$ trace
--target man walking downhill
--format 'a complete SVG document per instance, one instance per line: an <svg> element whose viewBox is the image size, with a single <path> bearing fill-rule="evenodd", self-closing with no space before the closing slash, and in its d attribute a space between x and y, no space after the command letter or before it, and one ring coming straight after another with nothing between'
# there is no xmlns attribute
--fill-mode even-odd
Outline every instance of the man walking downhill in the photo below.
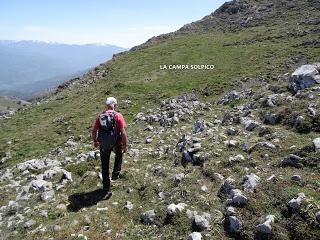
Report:
<svg viewBox="0 0 320 240"><path fill-rule="evenodd" d="M117 100L113 97L108 97L106 101L106 110L97 117L93 125L92 136L95 148L100 148L100 154L102 171L103 185L103 189L105 193L111 196L110 187L109 169L110 157L112 150L115 154L115 159L114 166L112 174L112 180L117 180L120 174L123 155L127 150L127 135L125 130L126 126L125 120L121 113L116 112L115 110L117 106Z"/></svg>

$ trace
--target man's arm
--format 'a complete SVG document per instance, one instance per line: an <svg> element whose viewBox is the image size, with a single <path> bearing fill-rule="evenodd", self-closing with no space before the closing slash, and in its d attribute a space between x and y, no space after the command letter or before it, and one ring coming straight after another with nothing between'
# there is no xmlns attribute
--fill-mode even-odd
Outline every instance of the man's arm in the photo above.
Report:
<svg viewBox="0 0 320 240"><path fill-rule="evenodd" d="M128 149L127 144L127 134L125 130L125 128L121 128L121 131L120 129L123 145L123 151L124 153L127 152Z"/></svg>

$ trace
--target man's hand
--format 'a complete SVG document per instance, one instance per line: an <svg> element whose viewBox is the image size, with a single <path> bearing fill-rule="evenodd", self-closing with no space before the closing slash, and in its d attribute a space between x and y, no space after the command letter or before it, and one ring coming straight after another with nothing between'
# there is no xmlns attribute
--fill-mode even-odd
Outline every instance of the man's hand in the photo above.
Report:
<svg viewBox="0 0 320 240"><path fill-rule="evenodd" d="M94 146L95 148L99 148L100 144L98 143L100 142L94 141Z"/></svg>
<svg viewBox="0 0 320 240"><path fill-rule="evenodd" d="M129 150L128 149L127 145L124 145L123 148L123 153L125 153Z"/></svg>

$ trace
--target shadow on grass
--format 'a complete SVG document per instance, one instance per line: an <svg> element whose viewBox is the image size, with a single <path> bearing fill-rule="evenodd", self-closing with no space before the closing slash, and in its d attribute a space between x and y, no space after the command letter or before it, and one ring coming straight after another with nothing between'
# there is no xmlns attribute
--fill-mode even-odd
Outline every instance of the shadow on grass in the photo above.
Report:
<svg viewBox="0 0 320 240"><path fill-rule="evenodd" d="M89 207L95 205L100 201L109 199L111 196L111 194L107 194L103 189L98 189L93 191L87 192L78 193L70 195L68 199L70 203L68 206L68 211L75 212L79 211L80 210L85 207Z"/></svg>

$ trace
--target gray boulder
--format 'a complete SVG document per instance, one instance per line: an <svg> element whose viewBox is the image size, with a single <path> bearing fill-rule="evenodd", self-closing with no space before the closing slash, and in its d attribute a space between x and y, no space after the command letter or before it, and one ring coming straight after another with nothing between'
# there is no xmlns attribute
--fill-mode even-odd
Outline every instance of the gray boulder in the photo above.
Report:
<svg viewBox="0 0 320 240"><path fill-rule="evenodd" d="M269 112L267 112L264 117L264 122L265 124L276 125L278 122L279 124L279 118L276 114Z"/></svg>
<svg viewBox="0 0 320 240"><path fill-rule="evenodd" d="M288 86L291 92L295 94L300 90L302 90L310 87L316 84L320 84L320 78L319 69L320 63L315 63L317 64L309 65L304 65L295 70L292 74L289 80L289 84Z"/></svg>
<svg viewBox="0 0 320 240"><path fill-rule="evenodd" d="M320 138L317 138L313 140L313 142L315 149L316 152L320 152Z"/></svg>
<svg viewBox="0 0 320 240"><path fill-rule="evenodd" d="M258 123L254 120L249 118L241 118L241 122L244 126L247 131L252 131L256 128L258 127Z"/></svg>
<svg viewBox="0 0 320 240"><path fill-rule="evenodd" d="M31 182L31 186L32 186L34 190L39 191L47 191L52 189L52 183L50 182L44 181L46 180L36 179L38 180L34 180Z"/></svg>
<svg viewBox="0 0 320 240"><path fill-rule="evenodd" d="M36 221L32 219L30 220L26 222L25 221L24 227L25 229L29 229L30 228L36 224Z"/></svg>
<svg viewBox="0 0 320 240"><path fill-rule="evenodd" d="M246 196L243 195L241 190L237 189L233 189L232 191L231 189L231 195L232 201L235 206L242 206L246 204L248 200Z"/></svg>
<svg viewBox="0 0 320 240"><path fill-rule="evenodd" d="M155 212L154 210L150 210L145 212L141 215L141 220L143 224L153 224L155 220L156 214L155 216Z"/></svg>
<svg viewBox="0 0 320 240"><path fill-rule="evenodd" d="M134 206L133 205L130 201L127 201L125 207L126 209L131 210L132 210Z"/></svg>
<svg viewBox="0 0 320 240"><path fill-rule="evenodd" d="M202 237L201 233L197 232L195 232L191 233L188 237L188 240L201 240L202 238Z"/></svg>
<svg viewBox="0 0 320 240"><path fill-rule="evenodd" d="M320 211L316 213L316 219L318 222L319 224L320 222Z"/></svg>
<svg viewBox="0 0 320 240"><path fill-rule="evenodd" d="M183 203L175 204L173 203L169 205L167 209L167 213L170 215L174 215L183 211L187 205L188 204Z"/></svg>
<svg viewBox="0 0 320 240"><path fill-rule="evenodd" d="M261 224L257 225L256 229L258 233L260 233L270 235L272 232L272 226L271 226L274 222L275 216L273 215L267 215L265 219L265 222Z"/></svg>
<svg viewBox="0 0 320 240"><path fill-rule="evenodd" d="M293 212L298 211L305 198L305 194L303 193L299 193L297 198L294 198L289 201L287 207L288 205L288 209Z"/></svg>
<svg viewBox="0 0 320 240"><path fill-rule="evenodd" d="M209 220L210 222L211 218L209 214L202 214L204 215L199 216L201 215L195 215L194 218L194 223L198 229L202 230L206 230L210 228L211 226Z"/></svg>
<svg viewBox="0 0 320 240"><path fill-rule="evenodd" d="M230 193L233 188L234 179L233 179L230 177L228 177L224 182L221 187L220 189L220 193L221 192L225 194L230 194Z"/></svg>
<svg viewBox="0 0 320 240"><path fill-rule="evenodd" d="M235 216L229 216L228 219L228 232L234 234L239 233L241 231L242 225L241 221Z"/></svg>
<svg viewBox="0 0 320 240"><path fill-rule="evenodd" d="M244 191L253 192L253 191L258 184L260 180L260 179L261 178L256 175L252 173L243 177L243 186L242 184Z"/></svg>
<svg viewBox="0 0 320 240"><path fill-rule="evenodd" d="M218 101L218 104L225 105L230 103L234 101L240 100L241 96L237 91L231 91L224 96Z"/></svg>
<svg viewBox="0 0 320 240"><path fill-rule="evenodd" d="M288 154L290 155L286 157L286 158L281 161L281 165L284 166L291 166L296 167L300 168L298 167L303 167L303 164L301 162L303 159L302 158L298 156L293 154Z"/></svg>
<svg viewBox="0 0 320 240"><path fill-rule="evenodd" d="M194 125L194 129L193 132L196 133L204 131L205 127L205 124L203 120L197 120Z"/></svg>
<svg viewBox="0 0 320 240"><path fill-rule="evenodd" d="M41 195L41 199L46 202L49 202L53 200L55 196L55 194L54 190L50 190L48 191L44 191Z"/></svg>

